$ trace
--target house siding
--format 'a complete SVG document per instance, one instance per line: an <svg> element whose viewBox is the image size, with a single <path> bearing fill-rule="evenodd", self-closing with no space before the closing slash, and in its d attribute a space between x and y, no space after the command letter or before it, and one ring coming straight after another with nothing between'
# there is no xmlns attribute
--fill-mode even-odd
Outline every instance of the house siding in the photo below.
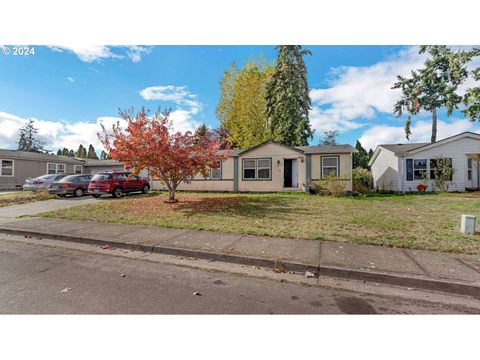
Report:
<svg viewBox="0 0 480 360"><path fill-rule="evenodd" d="M371 167L371 171L373 179L374 185L375 190L380 191L400 191L399 183L399 158L391 151L384 148L380 148L377 157Z"/></svg>
<svg viewBox="0 0 480 360"><path fill-rule="evenodd" d="M345 153L339 154L334 153L330 154L325 153L323 154L311 154L311 175L312 181L322 181L321 169L321 165L322 157L331 157L335 156L339 158L339 181L345 182L345 191L352 191L352 153L346 154Z"/></svg>
<svg viewBox="0 0 480 360"><path fill-rule="evenodd" d="M465 191L467 179L467 158L466 154L476 153L480 153L480 140L466 137L454 141L421 151L416 152L410 155L405 156L400 159L403 169L405 169L406 163L406 159L434 159L439 157L452 158L452 165L454 172L452 179L449 185L448 191ZM402 176L404 185L404 189L399 189L399 191L417 191L417 185L423 182L420 180L407 181L404 170ZM434 185L432 180L429 181L430 186ZM429 170L429 161L427 161L427 166Z"/></svg>
<svg viewBox="0 0 480 360"><path fill-rule="evenodd" d="M83 164L80 162L70 163L60 160L57 161L53 160L44 161L13 158L1 157L2 160L14 160L14 176L0 176L0 190L10 190L21 189L24 184L26 179L36 177L47 174L47 163L58 163L66 165L66 173L74 173L74 164L81 165Z"/></svg>

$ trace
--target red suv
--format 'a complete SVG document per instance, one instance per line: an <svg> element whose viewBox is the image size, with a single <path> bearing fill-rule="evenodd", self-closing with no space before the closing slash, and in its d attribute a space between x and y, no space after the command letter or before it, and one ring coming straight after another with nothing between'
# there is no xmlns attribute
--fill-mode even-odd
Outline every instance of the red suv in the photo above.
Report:
<svg viewBox="0 0 480 360"><path fill-rule="evenodd" d="M100 197L103 194L110 194L115 198L121 197L124 193L137 192L148 193L150 189L149 181L138 176L132 176L130 172L120 171L115 171L111 172L101 172L94 175L89 184L88 188L88 192L92 194L96 198Z"/></svg>

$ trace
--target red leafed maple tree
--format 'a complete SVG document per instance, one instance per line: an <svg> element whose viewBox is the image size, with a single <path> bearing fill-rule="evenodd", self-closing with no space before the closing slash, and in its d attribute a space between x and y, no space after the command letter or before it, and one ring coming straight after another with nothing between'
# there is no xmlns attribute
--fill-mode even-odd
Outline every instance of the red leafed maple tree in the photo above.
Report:
<svg viewBox="0 0 480 360"><path fill-rule="evenodd" d="M143 108L137 115L133 110L119 111L120 116L127 122L125 130L121 127L119 122L113 125L109 133L102 124L103 135L98 134L100 139L112 158L121 162L128 168L132 168L134 173L139 173L144 169L148 169L151 175L159 179L168 189L168 202L176 202L175 193L178 186L182 181L186 181L187 177L194 177L197 173L207 177L210 169L230 156L229 149L219 151L221 146L213 132L208 129L201 134L197 131L175 132L169 119L169 112L157 112L150 117Z"/></svg>

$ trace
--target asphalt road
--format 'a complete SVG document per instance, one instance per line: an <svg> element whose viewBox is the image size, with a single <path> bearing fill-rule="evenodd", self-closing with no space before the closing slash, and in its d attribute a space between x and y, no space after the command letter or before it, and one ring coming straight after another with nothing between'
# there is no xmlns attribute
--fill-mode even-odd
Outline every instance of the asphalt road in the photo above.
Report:
<svg viewBox="0 0 480 360"><path fill-rule="evenodd" d="M436 301L421 301L392 296L384 296L319 286L315 286L227 272L148 261L139 255L136 259L97 253L102 249L91 252L59 247L52 247L25 242L19 237L0 235L0 314L88 314L278 314L282 313L297 314L373 314L377 313L400 314L451 313L479 313L478 309L466 306L446 304Z"/></svg>

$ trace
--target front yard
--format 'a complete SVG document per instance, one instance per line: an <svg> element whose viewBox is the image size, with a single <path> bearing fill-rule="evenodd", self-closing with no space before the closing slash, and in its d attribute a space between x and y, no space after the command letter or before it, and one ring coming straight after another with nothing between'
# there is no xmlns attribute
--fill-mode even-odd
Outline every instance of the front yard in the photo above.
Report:
<svg viewBox="0 0 480 360"><path fill-rule="evenodd" d="M92 204L41 214L47 217L169 227L199 230L205 230L319 240L343 241L357 243L456 252L480 254L480 236L462 236L459 231L460 214L465 213L480 216L480 195L474 194L377 195L362 198L315 196L303 194L225 194L177 193L179 202L175 204L165 204L166 194L144 197L131 197L114 201L107 199Z"/></svg>
<svg viewBox="0 0 480 360"><path fill-rule="evenodd" d="M46 192L39 192L22 191L18 192L12 192L0 193L0 207L27 203L37 201L50 199L55 197L54 195L50 195Z"/></svg>

